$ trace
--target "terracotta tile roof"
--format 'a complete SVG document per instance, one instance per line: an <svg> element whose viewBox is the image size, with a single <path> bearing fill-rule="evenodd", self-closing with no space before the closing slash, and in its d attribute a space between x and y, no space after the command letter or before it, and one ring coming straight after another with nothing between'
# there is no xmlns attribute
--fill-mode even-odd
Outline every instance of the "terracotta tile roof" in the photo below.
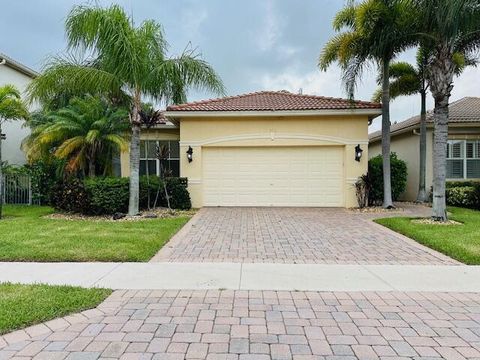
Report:
<svg viewBox="0 0 480 360"><path fill-rule="evenodd" d="M381 104L377 103L356 100L352 101L344 99L319 96L298 94L294 94L287 91L263 91L234 96L206 100L171 106L167 107L167 111L266 111L313 110L368 109L376 109L381 108Z"/></svg>
<svg viewBox="0 0 480 360"><path fill-rule="evenodd" d="M449 104L449 123L464 123L479 122L480 127L480 97L465 97ZM395 123L391 125L391 133L392 135L404 129L412 127L415 128L419 126L420 122L420 116L418 115L401 122ZM369 140L377 140L377 138L381 137L381 131L376 131L369 134ZM433 123L433 110L427 111L427 123Z"/></svg>

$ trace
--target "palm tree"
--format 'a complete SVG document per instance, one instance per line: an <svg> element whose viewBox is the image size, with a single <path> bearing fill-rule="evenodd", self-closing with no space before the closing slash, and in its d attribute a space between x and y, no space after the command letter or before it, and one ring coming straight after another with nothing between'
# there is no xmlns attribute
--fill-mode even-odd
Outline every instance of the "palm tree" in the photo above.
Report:
<svg viewBox="0 0 480 360"><path fill-rule="evenodd" d="M383 168L384 196L383 206L388 209L393 207L391 184L390 153L390 114L389 105L390 101L389 72L391 62L397 54L414 44L413 27L410 2L405 0L365 0L358 4L351 2L336 15L333 24L334 29L339 33L326 44L320 56L319 67L325 71L333 62L337 61L343 73L343 78L349 98L353 98L356 85L360 78L364 69L372 63L377 67L382 79L382 146Z"/></svg>
<svg viewBox="0 0 480 360"><path fill-rule="evenodd" d="M419 40L429 44L432 49L427 59L427 74L428 84L435 103L434 110L433 180L433 219L446 222L447 218L445 191L446 177L446 160L448 133L448 110L449 100L453 86L453 79L456 71L455 58L457 53L463 54L468 58L473 57L480 47L480 8L477 0L416 0L414 13L417 17L417 23L419 27Z"/></svg>
<svg viewBox="0 0 480 360"><path fill-rule="evenodd" d="M141 118L142 99L148 97L158 102L171 103L186 102L186 90L192 87L209 90L219 94L224 94L223 84L211 66L189 48L178 57L167 58L167 46L161 26L153 20L146 20L137 27L120 6L113 5L107 8L95 6L75 6L68 16L66 22L66 32L69 48L83 55L81 60L66 58L51 59L43 74L33 81L29 89L31 98L47 102L58 97L61 93L74 94L100 94L111 99L127 99L130 109L129 117L131 128L130 157L130 184L129 215L138 214L139 192L139 170Z"/></svg>
<svg viewBox="0 0 480 360"><path fill-rule="evenodd" d="M420 152L419 163L419 187L417 195L416 202L422 203L428 201L428 196L426 188L426 143L427 139L426 124L426 100L428 89L427 66L429 51L424 46L420 46L417 52L416 59L416 67L406 62L395 62L390 65L390 95L392 100L400 96L407 96L419 94L421 99L420 120L420 144L419 148ZM459 75L467 65L475 65L475 59L467 59L461 54L457 53L455 57L456 75ZM373 96L373 101L379 101L381 97L381 89L378 89Z"/></svg>
<svg viewBox="0 0 480 360"><path fill-rule="evenodd" d="M426 187L426 98L428 87L425 68L426 68L427 52L423 47L418 49L416 59L416 67L406 62L396 62L391 64L389 69L390 77L390 96L392 100L400 96L407 96L416 94L420 94L421 101L420 122L420 146L419 187L416 202L427 202L428 198ZM372 100L377 101L381 98L382 90L378 88Z"/></svg>
<svg viewBox="0 0 480 360"><path fill-rule="evenodd" d="M46 150L52 153L55 157L66 160L66 171L71 172L79 171L85 176L94 177L101 164L105 174L108 170L113 154L118 151L125 151L128 147L128 111L120 108L113 108L101 99L88 96L84 98L72 98L68 106L48 114L40 124L33 128L32 133L24 142L23 146L29 158L34 160L36 156L42 157Z"/></svg>
<svg viewBox="0 0 480 360"><path fill-rule="evenodd" d="M5 85L0 88L0 220L2 216L3 202L3 185L2 162L1 144L4 136L2 133L2 125L4 121L26 119L28 118L28 111L24 103L21 98L20 92L12 85Z"/></svg>

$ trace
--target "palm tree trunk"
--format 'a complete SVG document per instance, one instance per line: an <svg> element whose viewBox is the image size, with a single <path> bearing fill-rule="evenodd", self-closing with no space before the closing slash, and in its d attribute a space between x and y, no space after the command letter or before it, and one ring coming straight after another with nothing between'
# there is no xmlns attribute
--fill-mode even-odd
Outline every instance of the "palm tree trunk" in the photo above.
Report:
<svg viewBox="0 0 480 360"><path fill-rule="evenodd" d="M385 208L392 208L393 206L391 184L390 146L390 118L389 105L390 101L389 80L389 69L390 61L384 60L382 63L382 135L382 146L383 168L384 197L383 206Z"/></svg>
<svg viewBox="0 0 480 360"><path fill-rule="evenodd" d="M435 100L434 117L434 134L433 169L433 176L434 180L433 185L433 219L440 221L447 221L446 200L445 192L446 174L446 160L448 133L448 106L449 98L448 94L443 96L437 96Z"/></svg>
<svg viewBox="0 0 480 360"><path fill-rule="evenodd" d="M132 133L130 145L130 152L129 156L130 164L129 163L130 171L129 196L129 208L128 213L131 217L139 214L139 179L140 157L140 131L141 131L139 115L139 107L137 103L135 103L132 110L130 117L132 129Z"/></svg>
<svg viewBox="0 0 480 360"><path fill-rule="evenodd" d="M89 158L91 159L88 159L88 176L92 178L95 177L95 162L93 158Z"/></svg>
<svg viewBox="0 0 480 360"><path fill-rule="evenodd" d="M2 218L3 212L3 207L4 199L3 192L4 194L3 183L3 176L2 157L2 131L1 126L2 120L0 117L0 219Z"/></svg>
<svg viewBox="0 0 480 360"><path fill-rule="evenodd" d="M426 180L426 130L426 91L421 91L421 103L420 126L420 157L419 161L420 165L419 172L419 187L416 201L422 203L427 201Z"/></svg>

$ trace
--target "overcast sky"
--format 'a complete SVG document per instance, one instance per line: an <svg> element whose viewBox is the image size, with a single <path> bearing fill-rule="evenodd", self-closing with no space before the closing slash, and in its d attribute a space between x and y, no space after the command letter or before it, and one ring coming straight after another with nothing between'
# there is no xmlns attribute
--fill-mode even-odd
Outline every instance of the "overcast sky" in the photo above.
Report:
<svg viewBox="0 0 480 360"><path fill-rule="evenodd" d="M172 55L179 54L189 42L199 49L204 59L211 63L223 79L229 95L262 90L287 90L297 93L301 87L304 93L340 97L345 97L338 68L333 67L326 73L320 72L316 66L319 53L326 42L333 34L331 24L334 14L345 4L344 0L123 0L115 2L125 7L137 24L146 19L154 19L163 25ZM34 69L40 71L47 57L65 50L64 19L73 5L86 2L71 0L20 0L12 1L2 0L2 10L0 16L0 51ZM452 101L465 96L480 96L480 68L469 68L455 82ZM419 112L419 99L413 96L395 100L391 107L392 121L401 121ZM376 87L374 69L365 74L356 94L357 99L369 100ZM190 93L189 101L210 97L210 94ZM403 60L413 61L414 50L399 57ZM371 127L370 132L380 128L378 118ZM113 1L99 0L97 4L108 5ZM429 109L433 104L429 98Z"/></svg>

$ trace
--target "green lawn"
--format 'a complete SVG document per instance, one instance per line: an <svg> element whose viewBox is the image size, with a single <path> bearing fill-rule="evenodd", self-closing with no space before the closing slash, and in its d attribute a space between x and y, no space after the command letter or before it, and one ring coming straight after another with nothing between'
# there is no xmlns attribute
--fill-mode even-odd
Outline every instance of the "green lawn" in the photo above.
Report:
<svg viewBox="0 0 480 360"><path fill-rule="evenodd" d="M411 218L401 217L377 219L376 222L413 239L422 244L438 251L466 264L475 265L480 264L480 211L453 207L449 209L450 214L450 219L463 223L463 225L450 225L446 226L412 223Z"/></svg>
<svg viewBox="0 0 480 360"><path fill-rule="evenodd" d="M4 210L5 218L0 221L0 261L39 261L47 262L72 261L76 262L89 261L117 262L126 261L147 261L188 221L188 217L160 219L151 219L140 221L121 221L115 222L83 220L67 220L49 219L41 217L54 212L50 207L30 206L6 206Z"/></svg>
<svg viewBox="0 0 480 360"><path fill-rule="evenodd" d="M25 285L5 283L0 284L0 334L6 333L56 318L95 307L105 299L111 292L111 290L103 289L85 289L77 287L63 286L35 285Z"/></svg>

